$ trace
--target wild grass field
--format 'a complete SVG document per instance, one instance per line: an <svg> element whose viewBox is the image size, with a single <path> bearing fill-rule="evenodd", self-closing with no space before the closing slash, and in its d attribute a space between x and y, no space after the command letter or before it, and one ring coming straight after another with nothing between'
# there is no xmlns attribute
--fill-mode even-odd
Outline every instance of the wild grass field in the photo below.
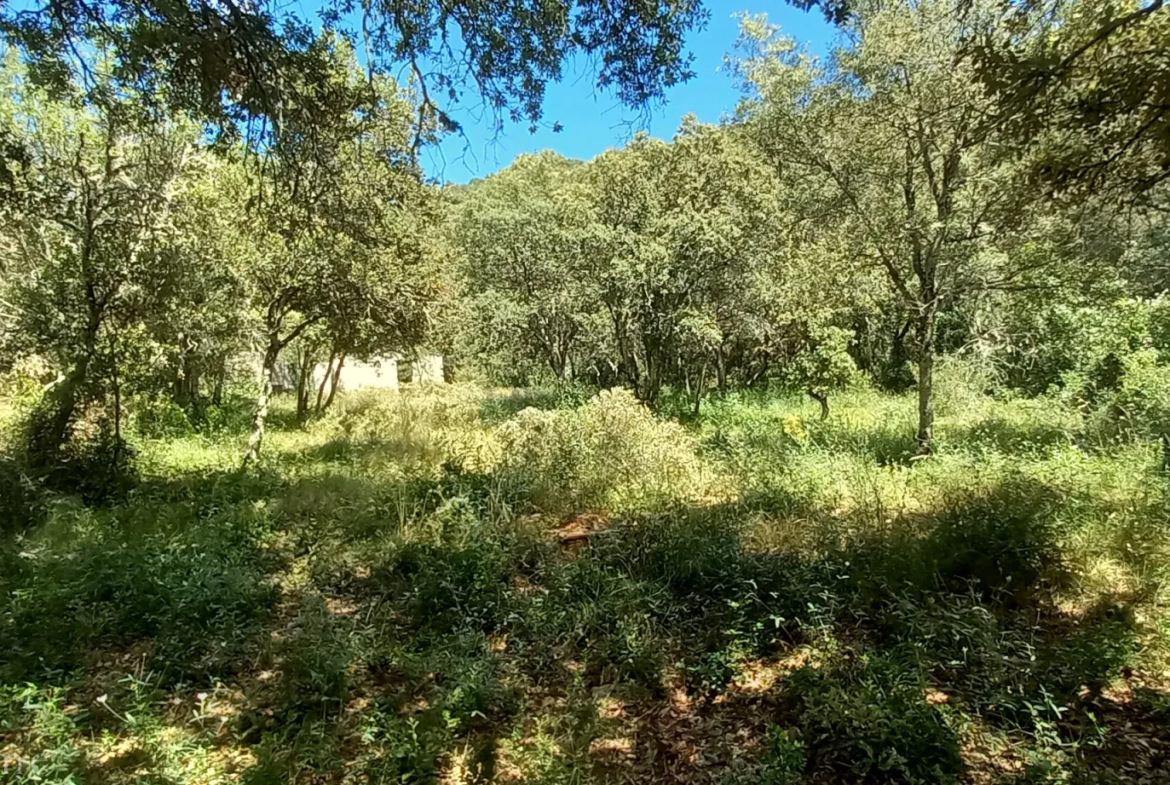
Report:
<svg viewBox="0 0 1170 785"><path fill-rule="evenodd" d="M202 435L156 416L131 435L141 477L123 497L99 502L41 494L8 478L0 555L0 781L7 783L715 783L1164 783L1170 780L1170 508L1156 444L1113 437L1058 400L997 400L943 372L936 454L915 460L913 397L854 391L838 397L826 422L807 398L744 393L711 400L698 418L671 419L669 399L653 415L628 393L489 389L469 384L348 397L334 414L301 428L280 401L259 471L238 472L248 422L229 409Z"/></svg>

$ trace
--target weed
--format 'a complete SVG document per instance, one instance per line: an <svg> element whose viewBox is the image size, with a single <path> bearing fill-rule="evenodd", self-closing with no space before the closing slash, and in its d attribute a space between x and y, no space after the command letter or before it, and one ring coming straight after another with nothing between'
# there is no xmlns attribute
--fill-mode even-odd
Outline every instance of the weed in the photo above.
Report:
<svg viewBox="0 0 1170 785"><path fill-rule="evenodd" d="M343 398L343 412L301 427L278 398L265 470L244 475L235 470L247 420L229 404L197 426L135 436L138 483L116 498L88 499L35 480L14 461L0 462L6 530L0 540L0 746L5 782L432 782L487 782L493 778L582 785L624 774L649 783L670 776L727 783L1110 781L1154 776L1163 747L1170 640L1166 485L1155 475L1159 449L1139 427L1111 431L1054 398L1041 403L987 398L970 368L944 368L936 454L912 461L913 400L860 389L839 394L826 422L803 397L733 392L713 400L685 428L612 391L583 401L575 391L500 392L465 386ZM1155 403L1136 371L1106 394ZM570 514L591 529L563 544L556 533Z"/></svg>

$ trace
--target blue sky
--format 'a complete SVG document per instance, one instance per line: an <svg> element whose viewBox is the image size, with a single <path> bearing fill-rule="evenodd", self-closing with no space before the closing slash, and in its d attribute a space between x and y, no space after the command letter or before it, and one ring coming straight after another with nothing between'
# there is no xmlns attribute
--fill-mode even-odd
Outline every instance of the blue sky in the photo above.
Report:
<svg viewBox="0 0 1170 785"><path fill-rule="evenodd" d="M469 107L457 109L450 114L463 126L464 136L452 136L423 155L428 174L441 181L461 183L499 171L520 154L551 149L569 157L588 159L629 139L638 128L646 128L652 135L669 139L686 113L694 113L704 122L716 122L734 110L739 96L731 74L724 71L723 56L732 51L739 32L735 11L764 12L788 34L818 52L826 51L835 31L818 12L801 12L781 0L708 0L711 18L705 30L692 33L687 46L694 55L695 78L668 91L666 105L653 111L646 124L636 111L622 107L614 96L597 92L590 74L570 63L561 82L550 86L545 99L545 127L530 135L526 123L506 125L503 134L496 136L492 119ZM558 134L551 130L554 121L564 126Z"/></svg>

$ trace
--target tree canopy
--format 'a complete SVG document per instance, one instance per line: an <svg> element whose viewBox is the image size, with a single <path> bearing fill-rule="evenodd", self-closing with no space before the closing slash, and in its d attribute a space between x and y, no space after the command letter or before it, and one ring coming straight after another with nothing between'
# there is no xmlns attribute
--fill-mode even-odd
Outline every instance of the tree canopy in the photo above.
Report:
<svg viewBox="0 0 1170 785"><path fill-rule="evenodd" d="M661 99L666 88L692 76L684 35L705 23L706 13L699 0L506 0L502 2L428 0L424 2L330 0L317 18L279 3L114 1L46 2L4 5L0 12L0 32L21 48L38 83L63 88L76 78L90 82L89 53L94 48L113 52L113 76L120 85L143 90L168 107L186 109L240 131L240 124L265 123L247 131L264 136L279 134L290 107L300 107L322 122L346 114L345 96L329 91L328 53L318 45L322 31L337 33L360 49L368 73L389 73L393 67L410 66L422 113L448 127L454 127L446 111L472 91L492 110L518 121L540 122L545 86L560 77L566 58L579 56L595 64L598 87L613 89L619 99L639 106Z"/></svg>
<svg viewBox="0 0 1170 785"><path fill-rule="evenodd" d="M536 121L544 86L573 52L599 57L600 79L637 104L687 75L681 36L704 18L697 3L380 4L330 7L319 26L278 18L262 8L110 5L6 9L8 32L21 46L8 57L4 110L5 318L0 343L7 367L33 357L48 358L58 374L37 418L35 452L57 454L88 417L120 427L124 396L167 398L197 418L231 386L234 365L250 355L260 369L248 462L257 461L273 389L292 385L302 422L328 409L347 363L442 347L455 374L512 384L625 385L648 404L698 413L707 396L774 384L808 393L830 417L829 397L866 380L888 391L917 387L919 450L932 450L936 415L935 366L952 355L977 356L1012 388L1038 394L1066 384L1074 371L1105 379L1108 353L1090 371L1069 314L1038 293L1053 292L1077 308L1100 309L1121 297L1158 298L1165 289L1159 116L1161 4L1007 6L997 1L852 2L822 6L843 32L835 49L820 59L803 51L763 16L745 16L732 68L744 92L737 114L712 125L687 116L670 141L641 134L587 162L541 152L467 186L441 188L425 180L416 151L446 129L438 98L456 101L467 78L496 110ZM202 36L203 24L257 25L250 35ZM408 63L402 83L386 72L391 62ZM260 137L243 136L248 123L261 123ZM207 134L208 118L228 133Z"/></svg>

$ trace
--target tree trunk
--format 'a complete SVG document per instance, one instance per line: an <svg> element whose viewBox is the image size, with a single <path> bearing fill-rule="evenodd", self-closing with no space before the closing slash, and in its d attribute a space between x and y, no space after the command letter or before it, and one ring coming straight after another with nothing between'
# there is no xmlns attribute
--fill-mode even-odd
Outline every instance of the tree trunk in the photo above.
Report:
<svg viewBox="0 0 1170 785"><path fill-rule="evenodd" d="M337 363L333 371L329 394L324 406L325 410L330 408L340 385L340 376L346 357L346 353L341 353L337 359Z"/></svg>
<svg viewBox="0 0 1170 785"><path fill-rule="evenodd" d="M307 351L302 354L298 375L296 395L297 399L297 420L302 423L308 419L310 386L312 371L315 365L311 354Z"/></svg>
<svg viewBox="0 0 1170 785"><path fill-rule="evenodd" d="M114 474L119 472L123 450L122 431L122 407L121 384L118 371L118 361L116 343L111 335L110 348L111 380L114 397L114 442L113 465L107 468Z"/></svg>
<svg viewBox="0 0 1170 785"><path fill-rule="evenodd" d="M263 440L270 399L273 389L272 378L281 346L276 334L271 334L264 357L262 366L260 390L255 411L247 449L243 463L244 468L259 461Z"/></svg>
<svg viewBox="0 0 1170 785"><path fill-rule="evenodd" d="M318 387L315 406L315 415L320 416L323 411L323 406L324 390L332 378L333 372L333 366L336 359L336 349L332 350L320 383Z"/></svg>
<svg viewBox="0 0 1170 785"><path fill-rule="evenodd" d="M661 341L656 337L647 334L643 332L641 342L644 353L644 364L645 372L642 376L640 386L635 388L635 393L638 398L652 407L656 402L661 390L663 381L663 373L669 361Z"/></svg>
<svg viewBox="0 0 1170 785"><path fill-rule="evenodd" d="M829 417L830 411L829 403L827 394L822 394L809 388L808 395L816 401L820 406L820 419L823 421Z"/></svg>
<svg viewBox="0 0 1170 785"><path fill-rule="evenodd" d="M610 315L620 359L619 366L619 373L625 377L626 382L638 396L641 382L641 375L640 368L636 354L629 345L628 326L628 318L622 309L607 300L606 306Z"/></svg>
<svg viewBox="0 0 1170 785"><path fill-rule="evenodd" d="M936 306L933 300L922 306L916 328L917 337L918 365L917 391L918 395L918 429L916 438L919 455L929 455L933 447L934 406L933 387L934 357L934 339Z"/></svg>
<svg viewBox="0 0 1170 785"><path fill-rule="evenodd" d="M102 310L90 288L87 295L89 313L83 336L83 354L75 361L72 369L66 377L53 391L53 412L47 423L35 425L30 437L30 446L34 461L45 466L52 462L68 438L69 430L77 408L79 393L87 381L89 366L97 351L97 341L102 319Z"/></svg>
<svg viewBox="0 0 1170 785"><path fill-rule="evenodd" d="M566 377L566 368L565 359L558 347L554 346L549 350L549 359L550 367L557 381L563 381Z"/></svg>
<svg viewBox="0 0 1170 785"><path fill-rule="evenodd" d="M693 413L695 417L699 417L701 404L705 390L706 374L707 366L705 362L700 369L696 381L694 393L694 408Z"/></svg>
<svg viewBox="0 0 1170 785"><path fill-rule="evenodd" d="M184 346L178 376L175 380L173 399L175 403L186 410L190 410L196 406L200 397L200 371L196 356L194 346Z"/></svg>
<svg viewBox="0 0 1170 785"><path fill-rule="evenodd" d="M218 357L214 378L214 382L211 401L214 406L222 406L223 402L227 371L226 366L226 358Z"/></svg>
<svg viewBox="0 0 1170 785"><path fill-rule="evenodd" d="M86 379L90 357L84 356L76 362L70 373L52 390L52 415L42 424L35 425L30 435L29 447L34 462L44 468L50 464L68 438L68 434L77 406L79 391Z"/></svg>
<svg viewBox="0 0 1170 785"><path fill-rule="evenodd" d="M727 387L726 353L723 346L721 345L715 348L717 383L720 393L727 393Z"/></svg>

